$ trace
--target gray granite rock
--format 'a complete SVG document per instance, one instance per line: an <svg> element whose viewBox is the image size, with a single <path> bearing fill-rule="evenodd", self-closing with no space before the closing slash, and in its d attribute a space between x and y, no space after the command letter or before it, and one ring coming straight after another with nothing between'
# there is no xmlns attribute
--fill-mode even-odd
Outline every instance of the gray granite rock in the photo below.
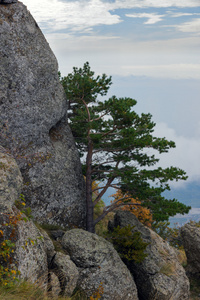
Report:
<svg viewBox="0 0 200 300"><path fill-rule="evenodd" d="M0 12L0 126L0 143L11 152L16 159L21 170L25 185L23 190L28 204L32 209L32 213L38 222L60 225L64 227L67 225L85 227L85 200L84 183L79 156L67 120L67 104L63 89L59 82L57 61L55 57L37 24L21 1L10 5L0 5Z"/></svg>
<svg viewBox="0 0 200 300"><path fill-rule="evenodd" d="M72 229L74 230L67 231L63 237L62 242L63 247L69 254L71 259L79 269L78 288L84 291L88 297L94 294L102 285L103 293L100 299L119 300L136 300L138 299L136 286L130 273L127 268L121 260L118 254L111 244L103 238L96 235L80 229Z"/></svg>
<svg viewBox="0 0 200 300"><path fill-rule="evenodd" d="M49 271L49 294L53 299L57 299L60 294L62 291L60 286L60 282L57 275L51 271L50 273Z"/></svg>
<svg viewBox="0 0 200 300"><path fill-rule="evenodd" d="M59 252L57 252L54 258L52 266L54 272L58 278L60 282L61 292L63 296L67 296L70 297L76 287L79 275L79 273L78 269L75 264L71 261L69 256Z"/></svg>
<svg viewBox="0 0 200 300"><path fill-rule="evenodd" d="M28 280L34 283L38 283L42 287L46 289L48 281L48 272L47 255L46 250L45 241L40 231L35 226L32 221L23 221L23 220L18 223L17 228L17 237L15 253L14 259L17 263L18 270L21 272L20 276L24 279Z"/></svg>
<svg viewBox="0 0 200 300"><path fill-rule="evenodd" d="M0 0L0 4L9 4L18 2L18 0Z"/></svg>
<svg viewBox="0 0 200 300"><path fill-rule="evenodd" d="M181 227L181 235L185 252L187 257L187 272L192 276L198 276L200 279L200 228L198 225L197 227L195 223L189 223Z"/></svg>
<svg viewBox="0 0 200 300"><path fill-rule="evenodd" d="M45 253L46 251L47 257L48 267L51 268L52 266L52 262L54 257L56 253L54 245L51 239L45 230L44 230L40 228L40 231L43 237L44 241Z"/></svg>
<svg viewBox="0 0 200 300"><path fill-rule="evenodd" d="M13 266L20 271L21 278L26 279L32 282L36 282L46 289L47 285L47 277L48 273L46 243L41 233L32 222L15 207L15 201L18 199L21 192L22 182L22 177L18 166L13 158L5 152L4 148L0 147L1 152L0 153L0 229L1 233L0 238L0 245L3 241L8 240L15 244L14 252L11 261ZM8 263L0 256L0 264L5 265Z"/></svg>
<svg viewBox="0 0 200 300"><path fill-rule="evenodd" d="M189 300L189 281L182 266L181 265L178 260L177 253L171 246L152 230L146 227L141 223L138 220L132 213L124 211L118 211L115 215L113 224L110 224L110 228L117 227L117 226L124 227L129 225L134 226L133 231L139 231L143 240L149 244L145 250L148 255L142 263L135 263L132 261L125 261L134 278L138 291L139 299L144 300Z"/></svg>
<svg viewBox="0 0 200 300"><path fill-rule="evenodd" d="M8 212L6 213L12 212L12 208L15 202L19 197L21 191L22 185L22 176L16 162L11 155L6 154L6 150L1 147L0 148L0 212Z"/></svg>

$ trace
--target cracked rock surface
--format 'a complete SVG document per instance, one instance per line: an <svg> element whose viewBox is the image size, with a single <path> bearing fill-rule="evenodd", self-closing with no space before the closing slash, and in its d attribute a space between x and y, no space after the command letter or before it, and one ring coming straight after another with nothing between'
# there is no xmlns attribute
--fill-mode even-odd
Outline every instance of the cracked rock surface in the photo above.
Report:
<svg viewBox="0 0 200 300"><path fill-rule="evenodd" d="M137 218L132 213L124 211L118 211L115 215L114 224L110 225L111 228L119 226L124 227L128 225L135 226L132 231L139 231L144 242L150 243L145 250L148 255L141 264L128 261L126 263L135 280L140 300L189 300L189 281L182 266L178 260L177 253L173 247L172 247L158 235L153 231L139 222Z"/></svg>
<svg viewBox="0 0 200 300"><path fill-rule="evenodd" d="M18 0L0 0L0 4L9 4L18 2Z"/></svg>
<svg viewBox="0 0 200 300"><path fill-rule="evenodd" d="M91 291L97 290L102 285L104 291L101 299L118 300L138 300L137 291L134 281L129 271L125 265L121 260L118 254L111 244L103 238L96 235L80 229L74 229L66 232L62 239L62 246L69 254L71 259L79 269L78 287L86 293L88 297L91 296Z"/></svg>
<svg viewBox="0 0 200 300"><path fill-rule="evenodd" d="M67 103L63 89L59 82L57 61L39 27L25 6L20 1L11 5L0 5L0 121L0 144L11 152L20 167L24 182L23 193L35 219L41 223L47 223L64 226L71 225L85 228L85 201L84 184L79 157L71 131L67 122Z"/></svg>
<svg viewBox="0 0 200 300"><path fill-rule="evenodd" d="M181 227L181 235L183 242L183 243L187 258L187 269L186 267L187 272L191 275L200 277L200 227L196 226L195 224L189 223Z"/></svg>

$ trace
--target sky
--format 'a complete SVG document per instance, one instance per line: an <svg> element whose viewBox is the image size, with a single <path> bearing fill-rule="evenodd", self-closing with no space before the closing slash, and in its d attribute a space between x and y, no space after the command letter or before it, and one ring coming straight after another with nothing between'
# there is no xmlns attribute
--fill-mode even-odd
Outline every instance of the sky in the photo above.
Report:
<svg viewBox="0 0 200 300"><path fill-rule="evenodd" d="M57 58L62 77L71 72L73 67L82 67L85 62L89 61L92 70L97 74L105 73L112 78L112 85L108 96L116 95L118 97L131 97L137 100L135 110L139 113L152 113L152 120L156 123L155 135L175 141L176 148L161 156L160 163L162 167L175 166L185 170L189 177L188 182L200 182L200 50L200 0L77 0L73 1L63 0L23 0L22 2L26 5L39 25Z"/></svg>

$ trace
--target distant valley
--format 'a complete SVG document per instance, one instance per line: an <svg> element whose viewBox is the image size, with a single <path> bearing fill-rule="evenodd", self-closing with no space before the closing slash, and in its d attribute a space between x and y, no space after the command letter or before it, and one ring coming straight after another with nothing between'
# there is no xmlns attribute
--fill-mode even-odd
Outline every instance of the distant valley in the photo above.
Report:
<svg viewBox="0 0 200 300"><path fill-rule="evenodd" d="M184 187L176 188L171 188L171 191L167 192L164 193L165 197L169 199L172 198L170 199L176 198L180 202L192 207L192 208L189 213L184 215L178 214L175 216L169 219L172 227L175 223L178 227L183 225L191 220L196 221L200 221L200 183L198 182L190 182L192 183L187 183Z"/></svg>
<svg viewBox="0 0 200 300"><path fill-rule="evenodd" d="M200 183L198 182L190 182L192 183L187 183L183 186L185 187L175 188L171 187L171 191L166 191L164 194L165 197L169 199L176 199L180 202L192 207L192 208L189 213L184 215L178 214L175 216L170 218L169 220L172 227L176 225L178 226L182 226L183 225L191 220L196 221L200 221ZM112 199L111 195L115 193L115 189L109 189L105 195L104 195L103 199L106 205L110 205L109 204Z"/></svg>

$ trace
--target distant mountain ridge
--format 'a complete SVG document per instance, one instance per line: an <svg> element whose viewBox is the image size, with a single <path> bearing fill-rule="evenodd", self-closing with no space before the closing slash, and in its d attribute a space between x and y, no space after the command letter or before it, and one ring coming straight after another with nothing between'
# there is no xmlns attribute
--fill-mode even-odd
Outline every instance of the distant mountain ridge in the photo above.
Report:
<svg viewBox="0 0 200 300"><path fill-rule="evenodd" d="M192 208L189 213L184 215L178 214L175 216L170 218L169 220L173 228L175 222L177 225L181 226L191 220L196 221L200 221L200 183L195 181L196 182L191 182L187 183L183 186L179 187L172 187L170 191L166 191L162 194L168 199L176 199L180 202L192 207ZM115 194L115 190L110 188L104 196L103 199L106 205L109 205L110 201L114 199L109 195Z"/></svg>
<svg viewBox="0 0 200 300"><path fill-rule="evenodd" d="M166 191L164 194L165 197L169 199L173 199L174 198L183 203L187 205L192 207L192 208L189 213L184 215L178 214L175 216L170 218L169 220L171 224L172 228L173 227L175 223L176 225L181 226L190 221L191 220L196 221L196 222L200 221L200 183L198 182L193 182L189 183L185 183L187 184L183 187L177 188L172 187L170 191Z"/></svg>
<svg viewBox="0 0 200 300"><path fill-rule="evenodd" d="M176 188L172 187L171 190L172 191L166 191L162 194L167 198L170 199L176 198L178 201L190 206L194 208L200 208L200 182L192 182L190 183L186 183L184 187Z"/></svg>

